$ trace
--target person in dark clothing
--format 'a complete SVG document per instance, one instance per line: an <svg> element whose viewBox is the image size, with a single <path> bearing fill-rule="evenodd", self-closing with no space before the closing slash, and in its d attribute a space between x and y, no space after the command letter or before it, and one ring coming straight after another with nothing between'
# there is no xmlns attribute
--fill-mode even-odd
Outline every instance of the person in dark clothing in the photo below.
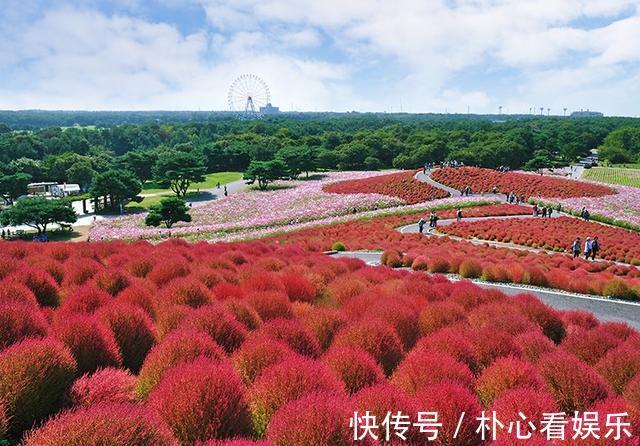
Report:
<svg viewBox="0 0 640 446"><path fill-rule="evenodd" d="M461 209L458 209L456 213L456 219L459 223L462 219L463 214Z"/></svg>
<svg viewBox="0 0 640 446"><path fill-rule="evenodd" d="M591 259L594 260L595 260L596 255L600 248L598 237L596 235L592 241L591 248Z"/></svg>
<svg viewBox="0 0 640 446"><path fill-rule="evenodd" d="M572 250L573 258L576 258L580 256L581 246L581 244L580 237L577 237L574 241L572 245Z"/></svg>
<svg viewBox="0 0 640 446"><path fill-rule="evenodd" d="M592 247L592 241L590 237L587 237L584 249L585 259L588 260L591 255Z"/></svg>
<svg viewBox="0 0 640 446"><path fill-rule="evenodd" d="M436 228L437 226L437 222L439 218L437 215L437 214L434 213L433 216L433 228Z"/></svg>
<svg viewBox="0 0 640 446"><path fill-rule="evenodd" d="M226 184L224 187L224 195L227 196L228 196L228 192Z"/></svg>
<svg viewBox="0 0 640 446"><path fill-rule="evenodd" d="M424 229L425 221L423 218L420 218L418 224L419 229L419 233L422 234Z"/></svg>
<svg viewBox="0 0 640 446"><path fill-rule="evenodd" d="M544 207L542 209L542 218L546 218L547 214L547 209L548 208Z"/></svg>

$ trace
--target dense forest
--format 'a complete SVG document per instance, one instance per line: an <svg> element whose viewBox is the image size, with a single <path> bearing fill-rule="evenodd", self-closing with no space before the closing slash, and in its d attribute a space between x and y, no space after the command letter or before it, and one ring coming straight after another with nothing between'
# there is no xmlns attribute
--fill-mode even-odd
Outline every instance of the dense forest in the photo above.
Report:
<svg viewBox="0 0 640 446"><path fill-rule="evenodd" d="M640 120L629 118L574 118L519 116L372 114L286 114L255 120L242 120L230 115L193 112L0 112L0 183L14 183L19 178L23 181L53 181L77 183L88 189L98 174L111 170L129 171L141 182L154 178L154 167L166 153L187 153L189 160L207 171L246 171L251 162L279 160L292 175L315 169L346 169L415 168L425 163L456 159L466 164L493 167L504 165L514 168L536 168L575 161L599 146L603 156L617 162L636 161L640 152ZM55 122L58 126L40 126ZM122 122L146 122L128 125Z"/></svg>

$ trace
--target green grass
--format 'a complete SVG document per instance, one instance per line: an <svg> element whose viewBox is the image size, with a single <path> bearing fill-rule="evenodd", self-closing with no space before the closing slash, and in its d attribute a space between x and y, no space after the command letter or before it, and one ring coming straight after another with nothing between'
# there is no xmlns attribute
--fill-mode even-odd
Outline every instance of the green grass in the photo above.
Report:
<svg viewBox="0 0 640 446"><path fill-rule="evenodd" d="M149 196L145 197L140 203L135 202L131 202L126 205L125 208L128 213L142 212L146 212L150 207L160 203L161 200L166 197L174 196L176 195L171 192L158 195ZM199 197L204 199L206 194L203 192L198 193L194 191L195 192L188 192L185 199L197 201Z"/></svg>
<svg viewBox="0 0 640 446"><path fill-rule="evenodd" d="M605 167L596 167L589 169L585 169L582 177L589 180L612 184L616 184L628 186L640 187L640 169Z"/></svg>
<svg viewBox="0 0 640 446"><path fill-rule="evenodd" d="M218 182L222 185L242 179L242 173L238 172L218 172L216 173L206 174L204 182L196 183L191 184L189 190L195 191L198 189L212 189L216 187ZM169 189L160 187L158 184L153 181L147 181L143 186L142 193L148 194L151 193L161 193L165 192L169 193L173 192Z"/></svg>

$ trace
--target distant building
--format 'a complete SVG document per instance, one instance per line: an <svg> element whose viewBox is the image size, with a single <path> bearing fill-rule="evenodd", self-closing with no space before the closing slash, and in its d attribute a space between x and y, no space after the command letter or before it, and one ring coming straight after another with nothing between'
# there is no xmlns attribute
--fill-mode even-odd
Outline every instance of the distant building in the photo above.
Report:
<svg viewBox="0 0 640 446"><path fill-rule="evenodd" d="M77 195L81 193L81 187L77 184L59 184L56 182L40 182L38 183L31 183L27 185L27 191L29 195L51 197L58 197L60 198L71 195Z"/></svg>
<svg viewBox="0 0 640 446"><path fill-rule="evenodd" d="M260 108L259 112L262 114L276 114L280 112L278 107L273 106L271 103L267 103L266 106Z"/></svg>
<svg viewBox="0 0 640 446"><path fill-rule="evenodd" d="M603 113L594 111L586 110L587 111L581 110L580 111L576 111L571 113L570 117L604 117Z"/></svg>
<svg viewBox="0 0 640 446"><path fill-rule="evenodd" d="M51 188L59 184L56 182L39 182L37 183L31 183L27 185L27 190L29 195L33 195L50 196L51 194Z"/></svg>

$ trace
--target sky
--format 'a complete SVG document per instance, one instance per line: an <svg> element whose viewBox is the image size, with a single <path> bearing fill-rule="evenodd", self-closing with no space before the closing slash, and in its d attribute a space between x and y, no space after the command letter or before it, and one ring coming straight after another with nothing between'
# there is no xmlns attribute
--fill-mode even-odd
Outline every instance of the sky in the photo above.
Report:
<svg viewBox="0 0 640 446"><path fill-rule="evenodd" d="M585 108L611 115L640 116L640 0L155 0L0 0L0 109L111 110L228 110L228 88L238 76L249 73L259 76L269 87L271 102L283 110L466 113L510 113L548 112L560 115Z"/></svg>

